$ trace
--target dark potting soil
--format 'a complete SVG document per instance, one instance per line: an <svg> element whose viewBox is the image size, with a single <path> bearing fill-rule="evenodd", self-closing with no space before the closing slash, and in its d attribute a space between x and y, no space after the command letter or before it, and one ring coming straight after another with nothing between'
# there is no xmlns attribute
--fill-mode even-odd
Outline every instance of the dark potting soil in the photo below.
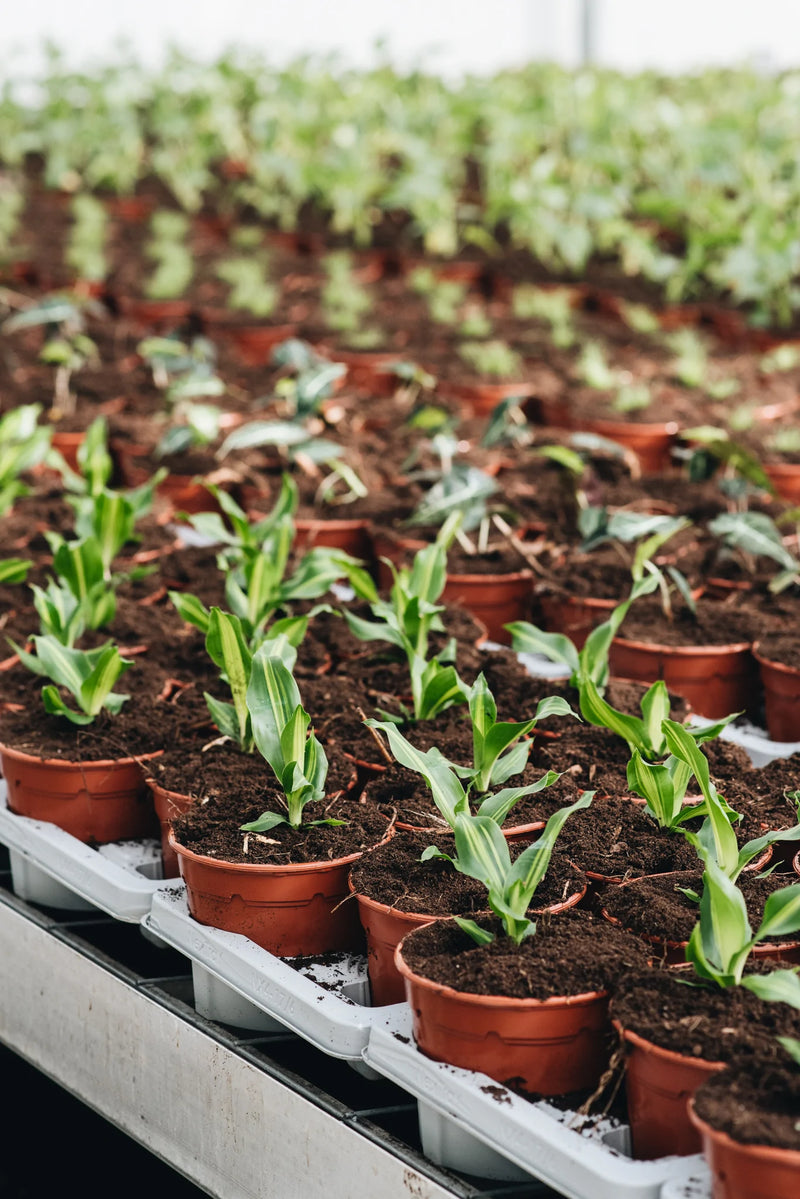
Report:
<svg viewBox="0 0 800 1199"><path fill-rule="evenodd" d="M536 760L542 765L560 772L568 772L577 784L585 789L594 789L601 795L625 795L630 794L627 781L627 765L630 753L627 743L609 730L586 724L571 728L562 719L561 726L564 730L559 738L537 741ZM717 781L724 792L726 780L743 776L749 777L752 768L745 752L729 742L713 741L700 746L709 760L711 777ZM611 688L608 693L609 702L620 710L626 710L614 703L614 695ZM635 714L639 714L638 706L632 706Z"/></svg>
<svg viewBox="0 0 800 1199"><path fill-rule="evenodd" d="M359 858L351 873L351 880L356 892L403 912L437 915L471 915L487 911L487 889L481 883L456 871L450 863L442 859L420 861L422 853L432 844L446 854L454 854L454 839L451 833L413 833L399 829L392 840ZM565 902L571 895L584 889L585 880L563 855L553 854L547 873L534 896L531 910L536 911ZM509 845L512 861L521 853L529 842L516 842Z"/></svg>
<svg viewBox="0 0 800 1199"><path fill-rule="evenodd" d="M709 1080L695 1093L695 1107L698 1115L715 1129L727 1134L741 1144L766 1146L800 1152L800 1070L792 1064L769 1060L758 1064L758 1068L735 1065Z"/></svg>
<svg viewBox="0 0 800 1199"><path fill-rule="evenodd" d="M162 684L156 685L152 674L134 659L133 664L118 680L115 691L130 697L116 716L103 710L90 725L77 726L65 718L46 714L41 697L41 689L48 682L18 667L3 674L4 701L8 705L21 705L20 710L0 710L0 740L10 747L37 757L65 759L70 761L114 759L140 755L163 749L165 745L180 735L185 713L159 697ZM77 707L71 695L62 691L65 702L76 711Z"/></svg>
<svg viewBox="0 0 800 1199"><path fill-rule="evenodd" d="M722 603L701 599L697 600L695 616L684 606L676 603L671 621L665 616L659 601L651 597L644 597L632 606L620 629L620 637L626 640L673 646L721 646L752 642L756 633L758 619L753 611L743 607L735 607L726 601Z"/></svg>
<svg viewBox="0 0 800 1199"><path fill-rule="evenodd" d="M286 812L282 797L265 774L258 798L242 796L237 789L236 794L216 795L197 803L173 824L175 835L180 844L198 854L236 863L271 864L275 865L333 860L363 851L377 844L388 832L388 822L379 813L357 801L338 794L310 804L304 809L305 828L293 829L287 825L278 825L265 834L242 833L240 825L257 820L266 810ZM346 823L339 826L317 825L309 828L307 823L328 818L340 819Z"/></svg>
<svg viewBox="0 0 800 1199"><path fill-rule="evenodd" d="M776 663L790 668L796 671L800 671L800 643L796 630L773 632L759 638L757 649L759 656L770 662Z"/></svg>
<svg viewBox="0 0 800 1199"><path fill-rule="evenodd" d="M794 825L798 818L797 803L789 797L791 793L800 790L800 752L787 758L777 759L758 769L752 769L726 783L726 798L737 811L747 809L774 830Z"/></svg>
<svg viewBox="0 0 800 1199"><path fill-rule="evenodd" d="M711 1061L729 1062L743 1056L749 1058L772 1054L777 1035L800 1037L800 1011L780 1002L765 1002L744 987L736 986L722 990L715 987L687 985L694 972L670 969L649 969L621 978L611 1006L611 1014L621 1025L660 1047L685 1055ZM764 970L774 969L776 964L764 963Z"/></svg>
<svg viewBox="0 0 800 1199"><path fill-rule="evenodd" d="M643 936L678 942L688 941L699 916L698 904L685 895L680 888L689 888L699 895L703 892L702 871L680 871L670 876L642 878L629 885L608 887L603 897L603 907L627 930ZM769 895L797 881L796 876L774 873L763 877L751 872L745 872L739 876L738 885L745 900L751 926L755 930L761 922L765 902ZM775 943L796 943L800 938L797 932L770 939Z"/></svg>
<svg viewBox="0 0 800 1199"><path fill-rule="evenodd" d="M396 763L391 763L385 772L374 776L365 785L365 797L388 812L395 812L398 822L417 827L447 829L447 823L439 812L424 779L418 774ZM577 797L565 798L564 788L553 787L522 798L514 805L504 823L507 828L544 821L557 809ZM539 780L545 772L530 762L521 774L512 777L502 786L526 786ZM408 731L408 738L414 743L416 732L425 726L421 724ZM440 746L445 756L450 756L445 742L434 739L434 743ZM478 799L471 805L477 811Z"/></svg>
<svg viewBox="0 0 800 1199"><path fill-rule="evenodd" d="M404 942L404 958L412 969L424 977L467 993L544 1000L551 997L576 995L612 989L621 973L644 966L647 951L640 941L579 909L572 909L563 913L538 917L536 934L525 938L519 947L504 935L498 921L488 918L479 922L497 934L493 943L480 947L451 921L439 921L416 931Z"/></svg>
<svg viewBox="0 0 800 1199"><path fill-rule="evenodd" d="M695 867L697 859L696 852L681 834L660 829L641 807L624 798L595 798L589 809L577 813L566 822L559 839L559 846L581 869L609 877L633 877L642 874L654 874Z"/></svg>
<svg viewBox="0 0 800 1199"><path fill-rule="evenodd" d="M242 804L258 804L266 789L274 788L275 778L271 768L257 752L252 755L244 754L231 742L220 740L209 719L206 725L196 730L195 735L169 748L153 765L151 773L165 789L197 799L227 795L238 798ZM354 781L355 768L349 761L330 756L326 790L329 795L349 789Z"/></svg>

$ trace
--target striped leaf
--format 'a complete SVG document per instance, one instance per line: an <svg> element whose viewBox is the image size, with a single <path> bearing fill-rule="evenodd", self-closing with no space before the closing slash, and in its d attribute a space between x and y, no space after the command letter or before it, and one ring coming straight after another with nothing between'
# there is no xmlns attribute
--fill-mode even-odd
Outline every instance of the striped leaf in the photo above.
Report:
<svg viewBox="0 0 800 1199"><path fill-rule="evenodd" d="M766 941L800 930L800 883L783 888L769 895L765 904L762 921L756 933L756 941Z"/></svg>
<svg viewBox="0 0 800 1199"><path fill-rule="evenodd" d="M710 856L706 859L703 877L703 892L700 903L700 936L704 955L707 961L727 976L732 973L743 950L749 949L752 933L743 896L738 888Z"/></svg>
<svg viewBox="0 0 800 1199"><path fill-rule="evenodd" d="M566 820L574 813L589 807L594 796L594 792L585 792L573 804L560 809L550 817L540 837L517 858L510 870L506 880L506 893L518 883L519 887L514 890L516 902L516 915L520 918L524 917L536 890L547 870L557 839Z"/></svg>
<svg viewBox="0 0 800 1199"><path fill-rule="evenodd" d="M0 583L11 584L19 584L25 581L28 571L32 565L31 561L17 558L10 558L0 561Z"/></svg>
<svg viewBox="0 0 800 1199"><path fill-rule="evenodd" d="M208 632L210 621L210 612L197 597L186 593L175 591L168 591L169 598L181 619L199 629L205 636Z"/></svg>
<svg viewBox="0 0 800 1199"><path fill-rule="evenodd" d="M133 507L129 500L119 492L104 491L95 499L92 514L92 529L106 575L110 569L111 563L125 544L134 537L135 515Z"/></svg>
<svg viewBox="0 0 800 1199"><path fill-rule="evenodd" d="M91 716L95 716L102 710L118 678L131 665L129 661L122 659L116 645L108 645L81 686L78 698L81 708Z"/></svg>
<svg viewBox="0 0 800 1199"><path fill-rule="evenodd" d="M710 781L708 760L700 750L691 734L681 725L671 720L664 720L662 726L667 747L673 755L689 767L697 780L708 807L708 827L713 837L716 862L731 878L738 868L739 850L736 837L729 817L727 805L723 805L714 785Z"/></svg>
<svg viewBox="0 0 800 1199"><path fill-rule="evenodd" d="M529 622L519 621L503 626L512 634L512 646L515 652L521 653L540 654L544 656L550 661L566 665L576 675L579 669L578 652L570 639L562 634L545 632Z"/></svg>
<svg viewBox="0 0 800 1199"><path fill-rule="evenodd" d="M553 771L547 771L542 777L532 784L521 787L511 788L506 788L486 797L481 803L478 809L478 814L492 819L498 826L502 826L506 818L513 807L520 799L532 794L536 794L549 787L559 779L560 773Z"/></svg>
<svg viewBox="0 0 800 1199"><path fill-rule="evenodd" d="M297 709L302 707L299 691L291 673L280 660L270 654L270 647L268 642L259 648L253 658L249 685L247 689L247 708L250 714L253 736L258 750L272 768L277 778L281 779L287 764L282 747L282 732Z"/></svg>
<svg viewBox="0 0 800 1199"><path fill-rule="evenodd" d="M238 721L238 743L243 748L249 748L250 734L247 700L248 686L251 674L252 658L238 618L215 607L210 610L208 631L206 637L206 650L227 679Z"/></svg>
<svg viewBox="0 0 800 1199"><path fill-rule="evenodd" d="M481 882L490 891L503 891L511 866L510 852L507 841L495 821L485 816L462 813L456 819L454 827L456 854L453 864L458 871Z"/></svg>
<svg viewBox="0 0 800 1199"><path fill-rule="evenodd" d="M667 766L660 764L650 764L643 760L638 749L634 749L627 766L627 777L628 785L632 792L646 801L646 810L657 822L661 828L668 829L673 828L682 810L682 797L676 798L673 778Z"/></svg>
<svg viewBox="0 0 800 1199"><path fill-rule="evenodd" d="M800 1011L800 978L796 969L779 969L765 975L748 975L742 978L741 984L765 1001L785 1003ZM796 1062L800 1066L800 1042L791 1038L779 1037L778 1040Z"/></svg>

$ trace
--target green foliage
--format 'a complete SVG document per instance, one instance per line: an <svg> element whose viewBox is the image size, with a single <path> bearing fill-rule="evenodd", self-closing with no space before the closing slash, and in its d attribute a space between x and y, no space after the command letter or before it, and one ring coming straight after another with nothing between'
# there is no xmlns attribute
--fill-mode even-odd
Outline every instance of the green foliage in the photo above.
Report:
<svg viewBox="0 0 800 1199"><path fill-rule="evenodd" d="M414 719L429 719L466 698L464 686L452 665L445 664L444 659L453 656L455 646L449 645L445 653L428 659L430 633L444 631L440 615L444 608L438 602L446 581L447 550L461 517L456 513L446 519L434 543L417 552L411 566L398 568L389 561L394 580L388 601L375 595L369 600L373 620L364 619L347 610L344 614L351 632L362 641L385 641L396 647L405 655L408 664Z"/></svg>
<svg viewBox="0 0 800 1199"><path fill-rule="evenodd" d="M590 806L595 793L586 792L571 805L560 809L550 817L540 837L512 863L509 844L495 821L483 815L459 814L455 822L456 855L449 859L458 871L481 882L486 888L489 907L501 921L507 937L517 945L536 931L536 923L527 915L536 891L547 871L557 839L566 820L574 813ZM472 920L456 917L457 924L479 944L490 942L494 937ZM436 853L428 856L447 856Z"/></svg>
<svg viewBox="0 0 800 1199"><path fill-rule="evenodd" d="M87 652L65 646L57 638L48 636L33 636L35 656L17 646L13 646L23 665L34 673L52 681L42 689L43 702L47 713L64 717L75 725L89 725L104 709L113 715L118 713L128 697L114 692L112 688L120 676L132 663L121 657L118 648L110 643ZM77 712L64 701L59 688L67 690L78 706Z"/></svg>

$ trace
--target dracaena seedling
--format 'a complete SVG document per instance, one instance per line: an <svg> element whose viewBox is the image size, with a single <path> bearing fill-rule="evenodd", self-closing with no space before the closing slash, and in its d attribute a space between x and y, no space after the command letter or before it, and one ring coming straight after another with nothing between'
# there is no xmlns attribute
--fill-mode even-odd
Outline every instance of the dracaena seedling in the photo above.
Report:
<svg viewBox="0 0 800 1199"><path fill-rule="evenodd" d="M344 614L351 631L361 641L383 641L395 646L405 655L408 664L414 720L429 719L465 698L465 689L453 666L444 662L444 656L453 657L454 643L450 644L444 654L429 658L429 640L432 633L444 631L441 614L445 607L437 603L446 582L446 552L461 516L456 512L445 522L435 542L416 553L412 566L397 568L390 562L394 580L388 600L374 595L369 602L373 620L368 620L346 610Z"/></svg>
<svg viewBox="0 0 800 1199"><path fill-rule="evenodd" d="M315 547L302 556L291 575L288 570L295 528L290 514L286 513L271 525L259 545L237 543L229 560L224 550L217 562L226 572L225 595L228 608L239 619L248 644L254 651L267 634L267 629L284 632L298 645L305 633L310 619L319 608L300 616L291 616L290 609L294 602L318 598L328 592L334 583L347 579L359 597L370 599L376 595L373 581L358 561L342 551L326 547ZM209 622L209 610L194 596L179 592L170 592L170 598L180 616L206 635ZM289 613L282 621L274 622L274 616L280 609Z"/></svg>
<svg viewBox="0 0 800 1199"><path fill-rule="evenodd" d="M789 829L768 832L739 847L733 823L739 818L719 794L710 776L708 760L699 748L695 738L682 725L670 720L664 720L662 725L667 746L671 754L694 778L699 786L703 803L693 809L693 814L706 816L698 833L685 832L686 836L697 849L704 861L711 860L734 884L747 865L758 858L772 844L785 841L795 842L800 840L800 822ZM655 784L667 788L667 801L669 797L667 777L656 771Z"/></svg>
<svg viewBox="0 0 800 1199"><path fill-rule="evenodd" d="M600 694L604 691L609 677L608 656L611 643L623 622L632 603L641 596L654 592L659 584L652 574L645 574L635 580L628 597L615 607L607 620L592 630L580 651L570 638L563 634L546 632L529 622L514 622L504 627L512 634L512 647L516 652L542 655L554 663L562 664L570 670L570 684L579 689L583 680L590 679Z"/></svg>
<svg viewBox="0 0 800 1199"><path fill-rule="evenodd" d="M709 531L721 541L723 545L733 552L750 575L756 574L756 559L763 557L775 562L780 569L770 581L769 589L774 595L800 582L800 563L787 549L776 523L765 513L754 511L722 513L709 523Z"/></svg>
<svg viewBox="0 0 800 1199"><path fill-rule="evenodd" d="M576 802L559 810L550 817L540 837L512 862L509 844L496 822L487 816L460 814L455 821L455 855L449 859L458 871L481 882L486 888L489 907L500 920L507 937L516 945L536 932L536 923L528 914L537 889L546 874L558 836L566 820L574 813L590 806L595 793L586 791ZM496 937L493 933L467 918L454 917L460 928L479 945L491 943ZM432 847L425 853L430 857L447 856Z"/></svg>
<svg viewBox="0 0 800 1199"><path fill-rule="evenodd" d="M422 776L429 788L436 807L447 824L454 830L459 815L472 813L472 805L476 804L476 814L490 819L500 826L519 799L541 792L560 778L556 772L548 771L534 783L516 787L501 787L502 783L523 769L529 748L520 753L513 747L504 752L495 745L511 735L511 726L494 723L491 729L483 729L476 734L477 747L475 752L481 759L468 768L451 763L436 746L426 751L419 750L409 742L394 723L368 720L367 724L387 736L393 756L400 764ZM549 705L557 696L540 702L537 714L552 714Z"/></svg>
<svg viewBox="0 0 800 1199"><path fill-rule="evenodd" d="M734 881L717 865L712 852L701 848L704 865L702 894L699 907L699 919L692 931L686 950L686 959L694 969L695 983L722 989L740 985L750 990L763 1000L786 1003L800 1010L800 978L797 967L790 969L777 969L768 973L744 974L750 955L757 945L800 930L800 884L790 885L770 894L766 901L761 922L755 932L751 927L744 898Z"/></svg>
<svg viewBox="0 0 800 1199"><path fill-rule="evenodd" d="M623 713L612 707L600 694L592 678L586 675L579 682L579 704L582 717L590 724L608 729L624 739L634 755L649 762L659 762L669 754L662 723L670 716L670 700L666 685L662 679L651 685L640 700L641 716ZM734 713L711 725L700 727L687 727L687 731L698 745L714 739L740 713Z"/></svg>
<svg viewBox="0 0 800 1199"><path fill-rule="evenodd" d="M113 687L122 673L130 666L131 662L121 657L118 647L110 643L92 650L84 651L64 646L55 637L33 636L35 654L28 653L19 647L14 647L23 665L32 672L51 681L41 690L45 711L63 717L77 725L89 725L104 709L115 716L129 697L113 691ZM69 692L78 707L77 711L63 699L60 688Z"/></svg>
<svg viewBox="0 0 800 1199"><path fill-rule="evenodd" d="M28 490L22 480L22 475L51 458L51 444L52 430L50 426L38 424L43 408L37 403L12 409L0 418L0 516L4 515L19 496L27 494Z"/></svg>
<svg viewBox="0 0 800 1199"><path fill-rule="evenodd" d="M297 509L299 498L298 488L291 475L283 474L280 491L271 511L266 516L251 521L247 513L228 492L212 483L206 483L206 488L218 503L226 520L219 512L205 512L189 515L188 520L191 526L206 539L221 546L227 567L242 559L247 551L259 550L265 547L273 533L282 526L285 521L293 519Z"/></svg>
<svg viewBox="0 0 800 1199"><path fill-rule="evenodd" d="M95 533L104 541L107 533L98 533L98 522L102 522L106 529L117 527L120 521L128 518L122 516L122 508L118 507L113 513L110 507L96 509L100 497L120 496L131 509L134 524L148 514L152 507L155 488L167 473L164 469L158 471L145 483L138 487L120 492L109 490L108 484L113 472L113 461L108 446L108 428L104 417L98 417L90 425L77 451L78 472L73 471L59 454L55 453L56 465L68 494L68 500L75 512L75 530L79 537Z"/></svg>
<svg viewBox="0 0 800 1199"><path fill-rule="evenodd" d="M254 656L246 699L253 737L257 749L271 767L281 791L285 810L281 812L266 811L255 821L241 826L243 832L263 833L285 823L294 828L304 827L303 814L306 804L324 798L328 764L323 747L310 729L310 717L303 707L299 691L290 669L281 659L272 653L270 644L266 643ZM333 818L324 818L308 821L308 825L342 825L343 821Z"/></svg>

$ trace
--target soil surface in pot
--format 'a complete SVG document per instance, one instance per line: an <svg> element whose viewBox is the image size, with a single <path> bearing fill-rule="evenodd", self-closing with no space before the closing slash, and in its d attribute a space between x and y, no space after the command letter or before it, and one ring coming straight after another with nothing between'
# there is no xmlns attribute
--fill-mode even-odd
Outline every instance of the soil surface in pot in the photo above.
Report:
<svg viewBox="0 0 800 1199"><path fill-rule="evenodd" d="M632 606L621 627L619 636L626 640L673 647L725 646L753 642L758 626L758 616L746 607L735 607L727 602L721 603L700 599L696 603L696 615L692 614L688 608L676 602L671 621L664 614L659 601L651 597L644 597Z"/></svg>
<svg viewBox="0 0 800 1199"><path fill-rule="evenodd" d="M795 1066L769 1061L756 1070L734 1067L707 1081L695 1094L695 1108L698 1115L715 1129L726 1134L739 1143L800 1151L800 1070Z"/></svg>
<svg viewBox="0 0 800 1199"><path fill-rule="evenodd" d="M679 942L687 941L699 917L698 906L678 888L689 888L702 895L702 871L679 871L671 876L644 878L629 886L608 887L603 898L603 904L608 913L620 921L622 927L639 935ZM761 922L765 902L770 894L796 881L796 876L776 873L765 876L743 873L737 882L744 897L751 925L755 930ZM798 941L798 933L793 933L773 938L775 943Z"/></svg>
<svg viewBox="0 0 800 1199"><path fill-rule="evenodd" d="M413 971L432 981L471 994L540 1000L612 989L623 971L644 965L647 952L642 943L584 911L573 909L563 913L538 917L536 934L524 939L519 947L505 935L498 921L486 917L478 923L498 934L489 945L479 946L452 921L439 921L416 931L404 941L403 957Z"/></svg>
<svg viewBox="0 0 800 1199"><path fill-rule="evenodd" d="M422 863L419 858L429 845L434 844L444 853L454 854L454 840L451 834L410 833L400 829L391 841L367 854L356 863L351 873L352 883L358 893L403 912L437 915L470 915L487 911L487 890L482 884L456 871L449 862L439 858ZM584 885L584 878L563 855L554 854L547 872L534 897L532 908L538 910L564 902ZM510 845L512 861L525 849L525 843Z"/></svg>
<svg viewBox="0 0 800 1199"><path fill-rule="evenodd" d="M158 699L161 683L155 685L153 675L135 662L118 680L115 690L130 697L116 716L103 710L90 725L79 726L62 717L50 715L44 709L40 691L49 681L17 667L3 675L4 701L9 704L21 705L21 711L0 710L0 741L14 749L41 758L63 759L68 761L118 759L157 751L179 736L184 725L185 711ZM71 695L62 691L65 702L76 711L77 706Z"/></svg>
<svg viewBox="0 0 800 1199"><path fill-rule="evenodd" d="M562 734L557 739L537 741L535 749L536 760L541 765L559 772L566 772L579 788L596 790L600 795L628 795L627 769L630 753L627 743L620 737L606 729L584 724L574 728L561 720ZM704 743L701 747L709 761L711 775L724 792L726 782L745 773L749 776L753 769L745 751L729 742L716 741ZM614 702L609 691L609 702Z"/></svg>
<svg viewBox="0 0 800 1199"><path fill-rule="evenodd" d="M800 671L800 646L795 625L793 629L769 632L764 636L759 637L758 652L759 656L769 661Z"/></svg>
<svg viewBox="0 0 800 1199"><path fill-rule="evenodd" d="M195 803L190 810L175 821L174 830L176 838L182 846L198 854L234 863L281 865L333 860L360 852L377 844L387 834L387 821L381 814L352 799L337 795L307 805L304 810L305 827L293 829L286 825L278 825L265 834L242 833L240 826L258 819L265 810L283 811L282 797L265 779L258 799L238 793L214 796L203 802ZM322 825L308 826L312 821L329 818L345 821L339 826Z"/></svg>
<svg viewBox="0 0 800 1199"><path fill-rule="evenodd" d="M627 798L597 797L588 809L566 823L559 839L559 846L581 869L610 877L628 877L696 868L697 854L681 833L661 829L645 812L642 806ZM737 841L741 844L763 832L757 821L746 818L736 826ZM699 818L685 823L684 827L697 833L702 822Z"/></svg>
<svg viewBox="0 0 800 1199"><path fill-rule="evenodd" d="M746 810L773 829L783 828L797 823L797 806L787 794L800 789L800 753L796 753L787 758L777 759L758 769L751 769L738 778L726 779L725 790L726 799L737 811Z"/></svg>
<svg viewBox="0 0 800 1199"><path fill-rule="evenodd" d="M257 752L252 755L243 753L231 742L217 743L216 731L209 725L198 733L194 738L166 751L153 765L151 772L156 781L167 790L201 800L232 794L245 804L258 804L263 795L274 788L275 779L270 767ZM335 757L330 759L326 789L329 795L346 789L353 782L354 770L353 764L343 759Z"/></svg>
<svg viewBox="0 0 800 1199"><path fill-rule="evenodd" d="M624 1028L634 1032L653 1044L680 1054L705 1060L729 1062L744 1055L749 1058L772 1053L777 1035L800 1037L800 1012L784 1003L764 1001L742 986L721 990L714 987L687 985L687 978L693 978L693 972L669 969L651 969L628 976L621 980L612 1003L611 1014ZM768 972L777 965L765 963L747 973Z"/></svg>
<svg viewBox="0 0 800 1199"><path fill-rule="evenodd" d="M421 827L447 828L446 822L437 808L425 780L418 774L394 762L384 773L369 781L366 792L367 798L388 812L395 811L400 823ZM549 789L524 797L515 804L504 823L507 829L544 820L569 801L562 788ZM536 782L546 772L530 762L524 772L508 779L504 786L524 786ZM431 742L440 747L445 756L450 756L448 741L436 739L434 732ZM418 726L409 732L409 739L413 742ZM477 809L478 803L475 799L472 809ZM463 758L454 759L462 763Z"/></svg>

